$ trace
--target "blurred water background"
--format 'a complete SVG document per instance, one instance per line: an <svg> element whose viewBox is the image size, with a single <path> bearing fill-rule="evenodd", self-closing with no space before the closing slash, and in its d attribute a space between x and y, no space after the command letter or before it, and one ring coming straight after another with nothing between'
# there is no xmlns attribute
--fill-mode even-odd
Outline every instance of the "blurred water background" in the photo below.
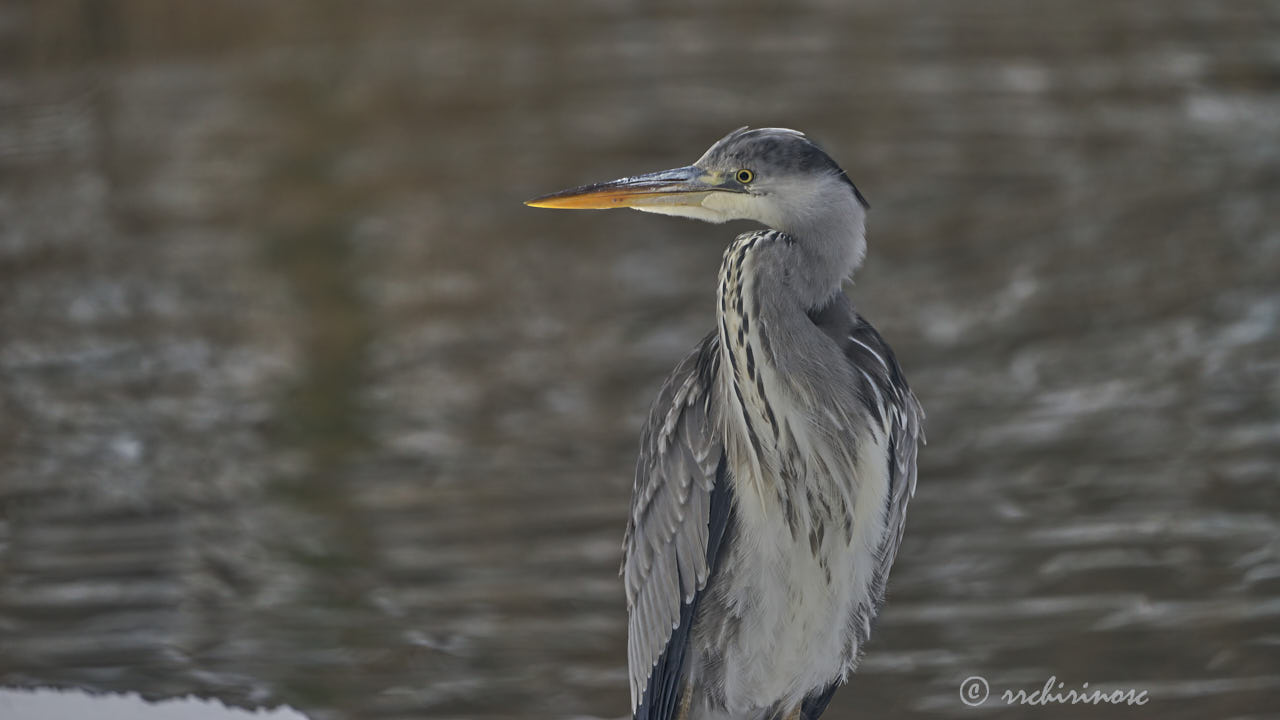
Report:
<svg viewBox="0 0 1280 720"><path fill-rule="evenodd" d="M715 269L734 228L629 213L553 213L523 208L522 199L565 186L688 163L725 132L743 124L800 127L828 147L871 200L869 260L849 292L895 348L930 416L919 486L885 610L862 668L828 717L1277 718L1280 702L1280 3L1251 0L700 3L219 2L33 0L0 4L0 684L214 696L234 704L290 703L317 719L618 717L626 713L625 618L617 565L640 422L664 375L712 324ZM1152 701L1142 708L1005 707L994 694L1040 688L1051 674L1068 685L1146 689ZM980 710L962 705L957 688L968 675L984 675L994 695Z"/></svg>

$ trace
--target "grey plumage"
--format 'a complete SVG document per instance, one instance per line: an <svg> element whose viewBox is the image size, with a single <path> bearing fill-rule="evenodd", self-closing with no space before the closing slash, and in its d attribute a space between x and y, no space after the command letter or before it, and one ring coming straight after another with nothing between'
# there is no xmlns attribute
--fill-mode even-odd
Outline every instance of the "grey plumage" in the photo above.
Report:
<svg viewBox="0 0 1280 720"><path fill-rule="evenodd" d="M883 597L888 574L902 539L907 504L914 491L923 413L887 343L856 312L840 287L864 257L866 201L836 162L799 132L779 129L740 130L726 136L689 167L575 189L530 202L547 207L628 207L718 222L738 218L755 219L771 229L740 234L724 253L717 294L717 327L678 365L659 393L642 434L622 569L629 612L628 645L633 714L645 720L815 719L856 665Z"/></svg>

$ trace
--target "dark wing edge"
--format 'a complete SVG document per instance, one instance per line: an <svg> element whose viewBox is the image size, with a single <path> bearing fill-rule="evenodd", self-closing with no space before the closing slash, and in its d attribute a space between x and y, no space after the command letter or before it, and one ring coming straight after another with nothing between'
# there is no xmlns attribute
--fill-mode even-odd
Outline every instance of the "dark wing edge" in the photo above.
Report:
<svg viewBox="0 0 1280 720"><path fill-rule="evenodd" d="M681 602L679 625L672 630L665 647L649 674L643 695L634 715L636 720L675 720L679 715L686 677L685 660L690 640L690 630L705 587L704 582L691 599ZM715 564L729 521L732 505L730 499L725 458L722 453L710 499L708 544L706 552L709 576L714 575Z"/></svg>
<svg viewBox="0 0 1280 720"><path fill-rule="evenodd" d="M836 682L831 684L822 690L812 693L803 700L801 707L801 720L817 720L825 711L835 692L843 683Z"/></svg>
<svg viewBox="0 0 1280 720"><path fill-rule="evenodd" d="M712 332L667 377L643 429L628 526L624 537L622 570L628 605L628 661L633 715L636 720L673 720L677 715L685 682L685 663L690 630L701 593L711 575L729 520L732 505L723 450L714 421L715 408L712 397L719 358L718 338Z"/></svg>
<svg viewBox="0 0 1280 720"><path fill-rule="evenodd" d="M889 523L892 533L886 537L882 558L886 575L895 558L902 541L905 529L907 505L915 493L917 482L917 458L919 445L926 443L924 431L924 411L914 394L908 389L904 394L901 405L894 411L889 452L891 493Z"/></svg>

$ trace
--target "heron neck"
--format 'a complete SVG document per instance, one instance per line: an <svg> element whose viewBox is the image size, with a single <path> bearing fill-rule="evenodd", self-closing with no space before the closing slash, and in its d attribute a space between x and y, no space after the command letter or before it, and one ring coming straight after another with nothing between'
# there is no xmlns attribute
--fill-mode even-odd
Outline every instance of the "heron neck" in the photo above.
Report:
<svg viewBox="0 0 1280 720"><path fill-rule="evenodd" d="M824 307L861 264L866 251L865 228L865 212L851 193L847 196L789 224L784 232L794 239L795 262L792 268L791 288L804 309L809 310Z"/></svg>
<svg viewBox="0 0 1280 720"><path fill-rule="evenodd" d="M810 267L812 263L804 258L801 243L788 234L771 230L742 234L727 248L720 272L718 318L723 337L725 351L731 353L743 351L748 340L760 345L757 349L775 365L789 365L796 349L814 340L812 323L806 320L808 313L828 305L835 294L839 292L844 275L833 272L820 281Z"/></svg>

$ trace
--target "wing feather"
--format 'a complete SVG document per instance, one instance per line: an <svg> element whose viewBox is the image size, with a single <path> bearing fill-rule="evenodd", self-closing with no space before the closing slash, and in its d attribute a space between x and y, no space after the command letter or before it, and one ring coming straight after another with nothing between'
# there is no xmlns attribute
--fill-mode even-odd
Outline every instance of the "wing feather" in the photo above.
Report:
<svg viewBox="0 0 1280 720"><path fill-rule="evenodd" d="M628 605L628 651L632 708L636 720L670 720L675 717L685 681L684 659L699 593L707 585L728 521L729 503L722 444L711 413L715 405L711 400L719 361L717 334L711 333L678 365L659 392L643 432L628 526L624 539L623 575Z"/></svg>
<svg viewBox="0 0 1280 720"><path fill-rule="evenodd" d="M839 345L861 382L857 392L872 421L884 424L888 440L887 454L889 490L886 506L886 530L878 552L878 564L873 577L873 606L867 610L874 614L883 598L888 577L903 538L908 504L914 494L917 480L917 449L924 440L924 412L906 380L892 350L876 330L856 313L850 301L841 293L826 307L810 314L812 321ZM800 717L804 720L818 720L841 683L834 683L809 695L802 705ZM869 622L870 614L862 619Z"/></svg>
<svg viewBox="0 0 1280 720"><path fill-rule="evenodd" d="M853 313L853 323L846 346L846 357L859 370L869 387L863 393L873 399L887 426L889 491L885 536L880 548L880 563L876 573L876 598L882 598L889 573L903 538L908 504L914 495L917 481L917 447L924 442L924 411L908 384L892 349L869 323Z"/></svg>

